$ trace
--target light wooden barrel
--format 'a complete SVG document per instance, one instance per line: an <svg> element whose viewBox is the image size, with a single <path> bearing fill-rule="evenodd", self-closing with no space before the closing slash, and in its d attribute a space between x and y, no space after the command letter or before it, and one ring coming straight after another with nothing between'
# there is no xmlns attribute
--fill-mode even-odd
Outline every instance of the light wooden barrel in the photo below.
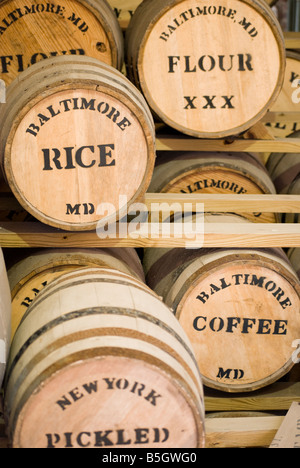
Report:
<svg viewBox="0 0 300 468"><path fill-rule="evenodd" d="M149 188L149 192L173 193L196 193L259 194L275 194L276 190L268 172L256 155L248 153L216 153L194 152L158 152L156 163L151 183ZM243 215L251 221L260 222L276 222L276 215L263 213L248 213Z"/></svg>
<svg viewBox="0 0 300 468"><path fill-rule="evenodd" d="M300 280L300 248L290 248L288 252L288 256L292 265L296 272Z"/></svg>
<svg viewBox="0 0 300 468"><path fill-rule="evenodd" d="M5 371L7 359L9 351L10 340L11 320L11 302L9 285L7 275L6 266L4 261L2 249L0 249L0 313L0 389Z"/></svg>
<svg viewBox="0 0 300 468"><path fill-rule="evenodd" d="M124 273L132 275L144 282L144 275L140 259L134 249L126 248L107 248L105 249L52 249L34 250L30 253L22 251L20 258L16 258L16 252L9 258L10 251L6 256L8 272L8 277L11 291L12 305L11 333L13 337L18 326L22 318L33 301L44 287L57 278L68 272L85 267L97 267L115 269Z"/></svg>
<svg viewBox="0 0 300 468"><path fill-rule="evenodd" d="M204 447L204 416L203 393L201 379L189 341L177 320L164 303L143 283L133 277L115 270L85 269L66 274L54 281L44 289L28 310L15 335L11 349L5 384L5 411L8 428L13 447L84 447L89 448L120 447Z"/></svg>
<svg viewBox="0 0 300 468"><path fill-rule="evenodd" d="M12 83L8 90L7 103L0 106L0 154L8 184L22 206L37 219L52 226L67 230L90 230L95 228L99 222L114 222L126 214L128 205L143 197L151 180L155 157L155 132L153 119L146 102L139 91L117 70L93 58L71 56L48 59L33 66Z"/></svg>
<svg viewBox="0 0 300 468"><path fill-rule="evenodd" d="M129 77L140 87L153 111L162 121L181 132L197 137L206 138L218 138L241 133L257 123L276 100L283 84L285 65L285 49L281 28L271 8L262 0L227 0L226 5L220 0L215 0L209 4L203 0L144 0L137 9L127 29L125 46L127 57Z"/></svg>
<svg viewBox="0 0 300 468"><path fill-rule="evenodd" d="M166 304L173 309L176 316L186 332L192 344L200 371L205 385L226 392L248 392L264 387L278 380L292 369L294 363L292 357L294 351L292 342L299 338L300 326L300 283L284 252L279 249L202 249L198 250L168 249L146 249L144 263L147 284L158 294L162 296Z"/></svg>
<svg viewBox="0 0 300 468"><path fill-rule="evenodd" d="M298 86L294 87L292 85L296 79L299 79L300 73L300 53L290 51L286 51L286 67L284 83L281 91L276 101L270 110L273 112L299 112L299 99L300 95ZM284 138L300 130L300 122L285 123L280 121L280 116L277 122L273 123L267 123L268 128L270 128L270 132L276 137Z"/></svg>
<svg viewBox="0 0 300 468"><path fill-rule="evenodd" d="M124 47L122 32L115 15L112 9L106 0L63 0L56 4L42 0L29 0L26 4L21 0L2 0L0 6L0 78L7 84L11 83L18 75L32 65L44 59L60 55L85 55L93 57L117 68L121 69L123 63Z"/></svg>

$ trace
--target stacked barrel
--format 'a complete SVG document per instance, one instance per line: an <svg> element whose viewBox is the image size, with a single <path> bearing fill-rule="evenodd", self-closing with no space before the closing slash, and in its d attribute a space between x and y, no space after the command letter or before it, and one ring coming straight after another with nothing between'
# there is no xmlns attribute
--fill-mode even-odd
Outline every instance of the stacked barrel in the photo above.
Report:
<svg viewBox="0 0 300 468"><path fill-rule="evenodd" d="M10 438L14 447L46 447L50 448L87 447L93 448L134 446L177 447L202 447L204 443L204 408L201 378L192 349L183 329L167 306L143 282L144 277L139 258L133 249L112 249L93 251L41 251L21 260L9 268L9 278L12 291L14 335L5 380L5 410ZM51 404L51 418L47 416Z"/></svg>
<svg viewBox="0 0 300 468"><path fill-rule="evenodd" d="M66 231L88 231L127 220L131 205L143 200L145 193L276 194L278 190L278 155L271 155L267 167L255 153L156 152L157 123L163 124L163 131L208 139L236 137L257 124L283 98L285 77L295 77L297 69L287 67L282 30L272 11L264 0L237 0L205 2L201 0L151 0L124 2L120 9L114 0L63 0L58 6L43 0L31 0L26 6L19 0L3 0L0 5L0 79L6 84L5 103L0 104L0 161L5 182L24 211L41 223ZM10 444L14 447L83 448L127 447L192 448L205 446L205 415L203 385L224 392L252 392L279 380L293 368L293 344L300 336L300 284L297 252L278 249L147 249L143 252L128 248L82 249L46 249L5 252L8 282L4 262L0 313L0 382L4 375L4 410ZM234 204L230 213L205 213L204 223L277 223L277 213L236 213ZM122 9L127 9L131 20L124 39L120 24ZM293 169L287 169L287 194L298 184ZM187 214L192 223L196 213Z"/></svg>

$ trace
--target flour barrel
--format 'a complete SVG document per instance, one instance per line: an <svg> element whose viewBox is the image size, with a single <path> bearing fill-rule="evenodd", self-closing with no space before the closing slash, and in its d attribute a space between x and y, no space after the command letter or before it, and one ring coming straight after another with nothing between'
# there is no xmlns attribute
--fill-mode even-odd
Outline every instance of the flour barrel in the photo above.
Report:
<svg viewBox="0 0 300 468"><path fill-rule="evenodd" d="M11 331L13 337L18 326L22 318L30 305L45 286L55 279L68 272L85 267L97 267L115 269L134 276L144 282L144 276L141 262L135 250L128 248L106 248L104 249L44 249L33 250L32 252L22 251L21 255L17 259L15 253L10 256L10 251L6 256L8 272L8 278L11 290L12 304L12 320Z"/></svg>
<svg viewBox="0 0 300 468"><path fill-rule="evenodd" d="M149 185L153 170L155 155L155 132L153 118L143 96L119 71L97 60L87 57L66 57L49 59L34 65L13 82L7 91L7 103L2 105L0 119L1 137L0 152L7 182L22 206L33 216L46 224L66 230L90 230L95 228L100 221L113 223L126 214L128 205L143 197Z"/></svg>
<svg viewBox="0 0 300 468"><path fill-rule="evenodd" d="M140 87L154 113L169 126L189 135L202 138L217 138L238 134L248 129L260 120L275 101L282 87L285 67L285 51L282 30L271 8L262 0L230 0L225 4L220 0L209 2L202 0L144 0L135 12L127 30L125 46L127 57L129 78Z"/></svg>
<svg viewBox="0 0 300 468"><path fill-rule="evenodd" d="M238 194L275 194L276 190L268 172L255 154L245 153L217 153L195 152L178 152L158 152L156 163L151 183L149 188L149 192L173 193L215 193ZM243 215L252 221L259 222L275 222L277 217L273 214L257 213L248 213Z"/></svg>
<svg viewBox="0 0 300 468"><path fill-rule="evenodd" d="M5 398L5 411L12 447L84 447L89 448L114 447L204 447L204 415L203 392L200 374L188 339L179 323L167 306L143 283L131 276L115 270L99 269L78 270L61 276L46 287L27 311L16 333L12 344L4 388Z"/></svg>
<svg viewBox="0 0 300 468"><path fill-rule="evenodd" d="M0 78L7 84L11 83L18 75L32 65L44 59L62 55L85 55L93 57L119 69L122 67L124 51L124 43L121 29L112 9L106 0L62 0L57 4L41 0L30 0L25 3L21 0L2 0L0 6Z"/></svg>
<svg viewBox="0 0 300 468"><path fill-rule="evenodd" d="M168 306L173 308L175 314L191 341L204 384L210 387L227 392L248 392L264 387L278 380L294 366L292 358L294 340L299 338L300 324L299 281L284 252L279 249L202 249L198 250L170 249L146 249L144 263L147 283L157 294L161 295Z"/></svg>
<svg viewBox="0 0 300 468"><path fill-rule="evenodd" d="M0 389L5 371L7 359L9 351L10 338L11 320L11 305L9 284L8 281L6 267L3 256L2 249L0 249L0 313Z"/></svg>
<svg viewBox="0 0 300 468"><path fill-rule="evenodd" d="M292 265L294 268L300 280L300 248L290 248L288 252L288 256Z"/></svg>
<svg viewBox="0 0 300 468"><path fill-rule="evenodd" d="M299 79L300 73L300 53L296 52L288 51L286 53L286 67L284 83L281 91L276 101L269 111L282 113L285 112L298 112L299 108L299 88L297 84L295 87L295 80ZM270 128L270 132L276 137L284 138L300 130L300 122L285 123L280 121L280 115L276 123L267 123L266 125Z"/></svg>

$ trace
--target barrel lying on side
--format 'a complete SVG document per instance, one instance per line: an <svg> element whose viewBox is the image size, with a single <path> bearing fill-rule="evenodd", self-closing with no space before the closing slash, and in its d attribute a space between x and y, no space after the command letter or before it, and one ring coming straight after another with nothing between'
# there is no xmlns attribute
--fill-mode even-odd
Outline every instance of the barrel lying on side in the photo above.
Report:
<svg viewBox="0 0 300 468"><path fill-rule="evenodd" d="M299 339L300 327L300 286L299 281L284 252L279 249L211 249L190 250L176 249L146 249L144 263L147 283L157 294L161 295L168 306L173 308L176 316L188 335L193 347L204 384L210 387L227 392L237 392L252 391L271 384L289 371L294 365L292 358L294 340Z"/></svg>
<svg viewBox="0 0 300 468"><path fill-rule="evenodd" d="M107 248L105 249L49 249L35 250L31 252L23 251L16 259L16 253L7 252L6 256L8 272L8 278L11 290L12 304L12 320L11 331L13 337L18 326L22 318L30 305L44 287L52 281L62 275L68 272L85 267L101 267L112 268L117 270L134 276L144 282L144 274L140 260L135 250L128 248Z"/></svg>
<svg viewBox="0 0 300 468"><path fill-rule="evenodd" d="M55 280L44 289L29 308L16 333L12 344L5 382L5 410L9 433L13 447L57 447L61 448L78 447L175 447L179 448L204 447L204 417L203 394L201 379L189 341L177 320L167 307L145 284L126 274L108 269L84 269L66 274Z"/></svg>
<svg viewBox="0 0 300 468"><path fill-rule="evenodd" d="M7 103L0 106L0 154L7 182L22 206L37 219L49 225L67 230L90 230L95 228L99 221L114 222L127 213L127 206L142 197L148 188L153 170L155 155L155 135L153 118L141 93L117 70L97 60L87 57L69 57L65 56L46 60L31 67L12 83L7 92Z"/></svg>
<svg viewBox="0 0 300 468"><path fill-rule="evenodd" d="M264 0L228 0L225 5L221 0L214 0L210 2L189 0L144 0L135 12L127 30L126 41L126 49L129 77L140 87L153 111L162 121L181 132L200 138L218 138L243 132L258 122L269 109L278 96L283 84L285 65L285 47L281 28L273 12Z"/></svg>
<svg viewBox="0 0 300 468"><path fill-rule="evenodd" d="M269 194L276 193L276 190L268 172L256 155L248 153L216 153L194 152L158 152L155 168L148 192L174 193L214 193L239 194L259 194L264 193ZM273 214L257 213L248 213L243 215L250 220L256 222L275 222L277 217Z"/></svg>
<svg viewBox="0 0 300 468"><path fill-rule="evenodd" d="M2 249L0 249L0 313L0 389L5 371L6 364L9 350L10 341L11 319L11 302L9 285L7 275L6 267L3 256Z"/></svg>
<svg viewBox="0 0 300 468"><path fill-rule="evenodd" d="M0 50L0 78L7 84L11 83L18 75L32 65L44 59L62 55L85 55L93 57L121 70L123 61L124 49L122 32L112 9L106 0L61 0L58 5L50 2L29 0L25 3L21 0L2 0L0 6L0 33L1 37Z"/></svg>

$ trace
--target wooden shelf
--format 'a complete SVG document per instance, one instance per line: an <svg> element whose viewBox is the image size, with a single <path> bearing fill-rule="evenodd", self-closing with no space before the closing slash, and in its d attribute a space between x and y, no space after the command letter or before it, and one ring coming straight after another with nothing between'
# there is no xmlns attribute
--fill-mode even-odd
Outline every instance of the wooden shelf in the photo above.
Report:
<svg viewBox="0 0 300 468"><path fill-rule="evenodd" d="M87 248L104 247L186 247L187 241L196 248L203 247L300 247L300 224L284 224L280 223L272 224L265 223L221 224L222 223L205 224L203 237L201 230L195 234L195 225L190 226L186 223L182 228L182 237L171 232L168 237L166 230L157 233L150 225L138 226L137 230L132 230L132 224L126 225L116 224L116 238L99 239L96 231L80 232L69 232L55 229L38 222L5 222L0 224L0 246L10 248L33 247L79 248L83 246ZM290 195L243 195L177 194L152 194L148 193L144 200L145 206L154 213L158 211L164 212L170 206L175 211L192 211L216 212L222 212L251 213L256 212L271 213L300 213L300 196ZM2 197L0 207L4 207L6 203ZM14 200L8 199L13 207Z"/></svg>

